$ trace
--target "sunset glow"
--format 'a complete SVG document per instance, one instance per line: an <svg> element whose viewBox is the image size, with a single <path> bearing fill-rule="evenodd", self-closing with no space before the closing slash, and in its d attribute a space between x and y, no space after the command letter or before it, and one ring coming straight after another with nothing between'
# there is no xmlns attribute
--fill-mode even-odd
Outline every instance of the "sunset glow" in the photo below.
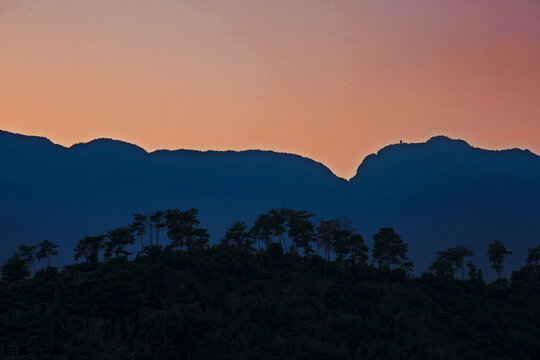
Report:
<svg viewBox="0 0 540 360"><path fill-rule="evenodd" d="M540 1L473 1L241 0L166 0L154 1L132 0L0 0L0 130L44 136L64 146L105 136L135 143L149 150L165 148L236 150L255 148L297 153L324 163L337 174L349 179L365 156L390 143L423 141L438 133L469 141L472 145L490 148L527 148L540 154Z"/></svg>

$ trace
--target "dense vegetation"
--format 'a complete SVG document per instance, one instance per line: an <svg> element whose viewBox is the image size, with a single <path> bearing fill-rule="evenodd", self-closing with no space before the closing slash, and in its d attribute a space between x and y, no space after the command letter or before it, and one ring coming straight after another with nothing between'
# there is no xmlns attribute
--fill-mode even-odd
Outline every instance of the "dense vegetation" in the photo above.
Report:
<svg viewBox="0 0 540 360"><path fill-rule="evenodd" d="M482 271L466 259L474 254L466 245L439 251L428 272L416 278L410 272L414 265L407 257L408 246L392 228L384 228L374 235L371 252L361 236L350 229L346 220L323 220L315 227L308 212L277 208L259 216L250 230L244 222L233 223L219 244L208 246L208 232L198 223L196 209L159 211L149 216L135 215L133 224L80 240L74 252L76 263L61 270L51 266L51 257L57 253L57 246L46 240L35 246L24 245L1 266L0 297L0 359L352 359L538 359L540 355L540 248L530 249L525 267L513 273L510 280L501 278L504 258L512 254L501 242L492 242L486 251L500 279L488 285L482 278ZM131 255L135 242L139 252ZM38 270L40 260L48 265Z"/></svg>

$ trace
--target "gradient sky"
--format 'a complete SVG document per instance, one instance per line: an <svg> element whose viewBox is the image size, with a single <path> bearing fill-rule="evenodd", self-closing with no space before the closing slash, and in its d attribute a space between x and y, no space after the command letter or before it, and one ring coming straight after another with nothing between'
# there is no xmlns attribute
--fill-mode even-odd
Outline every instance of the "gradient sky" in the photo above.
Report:
<svg viewBox="0 0 540 360"><path fill-rule="evenodd" d="M342 177L351 177L362 158L389 143L423 141L437 133L465 139L473 145L488 148L521 147L540 153L540 0L421 1L291 0L0 0L0 129L46 137L65 146L99 137L112 137L135 143L151 151L159 148L236 149L260 148L296 153L321 161Z"/></svg>

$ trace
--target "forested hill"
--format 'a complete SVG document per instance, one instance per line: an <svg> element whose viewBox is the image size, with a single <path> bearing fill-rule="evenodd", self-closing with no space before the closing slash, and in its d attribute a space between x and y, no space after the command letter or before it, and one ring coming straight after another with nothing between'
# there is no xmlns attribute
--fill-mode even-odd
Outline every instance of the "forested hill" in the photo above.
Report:
<svg viewBox="0 0 540 360"><path fill-rule="evenodd" d="M37 247L24 246L0 267L0 359L72 359L83 360L106 359L134 360L191 359L471 359L539 359L540 352L540 246L528 250L528 259L521 259L522 269L513 272L510 280L502 279L486 284L479 269L471 262L463 263L472 253L467 247L442 249L432 263L431 272L415 278L408 270L414 265L407 259L407 245L393 229L383 228L375 235L372 249L368 249L361 236L346 228L346 223L322 222L316 229L309 224L309 213L288 210L276 211L258 216L253 229L240 222L232 224L219 244L208 246L208 233L198 223L195 210L184 211L169 210L151 220L155 225L165 222L171 243L156 235L141 249L139 242L143 224L138 216L132 227L118 227L101 236L86 236L78 242L73 254L79 262L62 269L46 266L57 250L54 243L42 241ZM489 251L493 266L498 269L510 255L502 243L491 242ZM140 249L130 262L126 246L135 242ZM286 226L277 220L284 217ZM281 236L288 231L290 239Z"/></svg>
<svg viewBox="0 0 540 360"><path fill-rule="evenodd" d="M157 209L178 208L182 209L197 208L211 235L211 242L219 241L228 225L238 219L253 221L255 215L273 208L285 207L310 211L325 219L349 216L353 226L368 239L381 227L394 226L409 243L411 258L416 262L418 271L425 270L438 249L465 243L476 250L477 262L487 268L488 264L484 249L490 240L502 240L520 259L525 256L524 249L533 246L540 237L540 158L530 152L520 150L490 151L473 148L464 142L441 137L431 139L425 143L391 145L364 160L358 170L358 174L349 182L337 177L324 165L303 157L266 151L220 152L204 152L184 150L147 152L137 146L113 140L101 139L67 148L54 144L47 139L0 132L0 223L4 226L0 238L1 254L13 253L19 241L33 243L47 238L60 244L62 249L72 249L83 235L104 233L116 224L129 222L133 213L149 214ZM58 262L65 264L71 262L71 254L64 250ZM510 258L508 269L517 269L521 263Z"/></svg>

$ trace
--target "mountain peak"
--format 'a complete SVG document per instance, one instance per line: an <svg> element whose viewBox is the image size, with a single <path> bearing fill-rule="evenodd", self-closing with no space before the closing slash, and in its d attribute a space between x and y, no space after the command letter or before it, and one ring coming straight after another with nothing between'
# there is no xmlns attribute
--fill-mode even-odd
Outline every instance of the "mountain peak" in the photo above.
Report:
<svg viewBox="0 0 540 360"><path fill-rule="evenodd" d="M502 161L508 162L509 168L516 168L516 162L536 156L531 151L521 149L489 150L473 147L463 140L450 138L442 135L432 137L425 142L417 143L402 143L389 145L381 149L376 153L367 156L358 167L356 175L349 180L356 183L363 175L383 172L387 174L395 172L393 176L400 177L412 173L417 174L427 169L437 169L447 167L461 168L479 166L488 167Z"/></svg>
<svg viewBox="0 0 540 360"><path fill-rule="evenodd" d="M427 144L440 144L457 145L469 147L471 146L465 141L460 139L453 139L449 137L442 135L438 135L430 138L426 143Z"/></svg>
<svg viewBox="0 0 540 360"><path fill-rule="evenodd" d="M85 143L83 142L74 144L69 148L76 151L85 150L104 150L108 151L112 150L119 151L131 151L143 153L148 153L144 149L134 144L122 141L109 138L98 138Z"/></svg>

